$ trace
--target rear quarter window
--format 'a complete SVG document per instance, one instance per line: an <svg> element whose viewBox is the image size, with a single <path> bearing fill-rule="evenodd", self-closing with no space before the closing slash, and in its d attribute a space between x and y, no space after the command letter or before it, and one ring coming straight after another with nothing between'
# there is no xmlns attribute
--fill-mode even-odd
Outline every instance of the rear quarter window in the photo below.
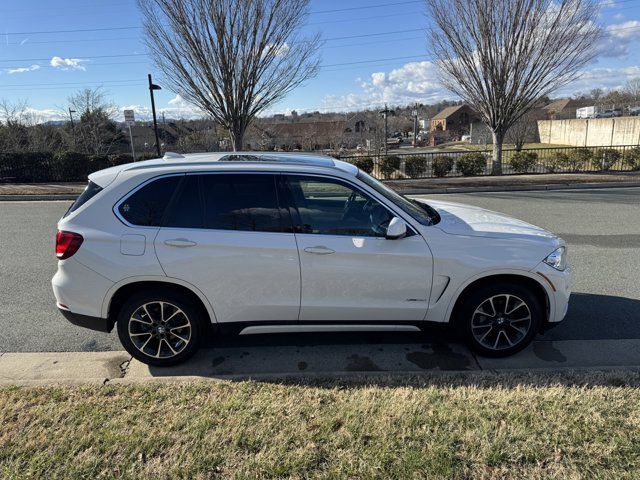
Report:
<svg viewBox="0 0 640 480"><path fill-rule="evenodd" d="M72 204L64 215L63 218L75 211L91 199L101 191L102 191L102 187L90 181L85 189L80 195Z"/></svg>
<svg viewBox="0 0 640 480"><path fill-rule="evenodd" d="M151 181L131 194L118 204L118 212L122 218L132 225L141 226L161 226L162 219L175 191L183 176L177 176L165 177Z"/></svg>

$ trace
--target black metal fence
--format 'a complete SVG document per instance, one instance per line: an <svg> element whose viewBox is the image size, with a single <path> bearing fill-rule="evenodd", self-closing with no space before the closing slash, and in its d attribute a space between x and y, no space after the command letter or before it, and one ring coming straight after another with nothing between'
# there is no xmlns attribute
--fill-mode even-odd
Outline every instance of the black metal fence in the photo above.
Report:
<svg viewBox="0 0 640 480"><path fill-rule="evenodd" d="M525 174L614 172L640 170L640 144L611 147L558 147L528 148L518 151L514 149L503 150L502 175ZM365 154L339 157L340 159L354 164L380 179L424 178L491 175L493 170L492 152L488 150L471 151L467 150L443 150L426 153L393 153L373 155Z"/></svg>
<svg viewBox="0 0 640 480"><path fill-rule="evenodd" d="M512 149L503 151L502 174L585 172L629 171L640 170L640 144L614 147L559 147L524 149L519 152ZM492 175L491 151L460 151L441 150L427 153L404 153L398 154L344 156L340 158L351 163L381 179L421 178ZM55 154L48 152L24 152L18 153L0 152L0 182L60 182L85 181L88 174L107 167L132 162L129 154L105 155L91 155L69 152Z"/></svg>

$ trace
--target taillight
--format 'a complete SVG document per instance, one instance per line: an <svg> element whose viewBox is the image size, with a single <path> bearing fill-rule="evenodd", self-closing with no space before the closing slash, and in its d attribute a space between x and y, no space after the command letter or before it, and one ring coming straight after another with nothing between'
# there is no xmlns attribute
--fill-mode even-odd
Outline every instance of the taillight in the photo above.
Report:
<svg viewBox="0 0 640 480"><path fill-rule="evenodd" d="M56 255L59 260L63 260L69 258L77 252L83 242L83 238L80 234L64 231L58 231L56 237Z"/></svg>

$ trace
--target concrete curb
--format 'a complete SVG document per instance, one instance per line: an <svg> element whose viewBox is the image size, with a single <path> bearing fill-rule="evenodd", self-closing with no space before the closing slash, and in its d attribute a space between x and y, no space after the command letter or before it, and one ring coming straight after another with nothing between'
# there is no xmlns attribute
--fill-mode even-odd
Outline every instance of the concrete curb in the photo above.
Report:
<svg viewBox="0 0 640 480"><path fill-rule="evenodd" d="M364 377L422 377L446 375L461 375L470 376L491 374L568 372L573 371L640 371L640 339L617 340L578 340L552 341L538 340L522 352L506 359L494 359L477 357L460 345L452 344L450 355L467 360L461 363L446 362L447 353L442 353L432 347L422 347L421 352L431 359L437 356L441 360L422 366L402 361L407 352L403 345L385 345L384 353L374 345L350 346L348 350L325 363L318 361L327 358L323 346L305 347L296 352L296 347L260 346L248 353L246 348L223 347L200 350L194 358L180 365L164 368L150 367L132 359L125 351L104 352L6 353L0 355L0 388L5 386L140 384L157 382L244 381L276 381L290 379L360 379ZM368 360L356 369L349 368L349 355ZM303 372L295 367L302 358L310 364Z"/></svg>
<svg viewBox="0 0 640 480"><path fill-rule="evenodd" d="M77 198L79 194L60 194L42 195L36 194L34 195L0 195L0 202L5 201L73 201Z"/></svg>
<svg viewBox="0 0 640 480"><path fill-rule="evenodd" d="M449 194L491 192L534 191L572 190L591 189L620 188L635 188L640 187L640 182L597 182L599 183L544 184L522 185L506 185L451 187L409 189L399 190L399 194L408 195L443 194ZM78 195L74 194L26 195L4 195L0 194L0 202L7 201L72 201L76 199Z"/></svg>
<svg viewBox="0 0 640 480"><path fill-rule="evenodd" d="M406 195L441 194L469 193L492 192L532 191L576 190L589 189L624 188L635 188L640 187L640 182L602 182L598 183L551 184L529 185L482 186L464 187L455 187L414 189L400 190L399 193Z"/></svg>

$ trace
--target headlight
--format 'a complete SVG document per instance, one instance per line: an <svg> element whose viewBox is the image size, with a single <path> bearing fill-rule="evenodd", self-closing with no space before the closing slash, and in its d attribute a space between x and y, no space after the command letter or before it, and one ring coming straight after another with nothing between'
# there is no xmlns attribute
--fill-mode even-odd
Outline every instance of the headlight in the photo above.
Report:
<svg viewBox="0 0 640 480"><path fill-rule="evenodd" d="M565 271L567 263L566 260L566 247L560 247L546 257L543 261L548 265L559 271Z"/></svg>

